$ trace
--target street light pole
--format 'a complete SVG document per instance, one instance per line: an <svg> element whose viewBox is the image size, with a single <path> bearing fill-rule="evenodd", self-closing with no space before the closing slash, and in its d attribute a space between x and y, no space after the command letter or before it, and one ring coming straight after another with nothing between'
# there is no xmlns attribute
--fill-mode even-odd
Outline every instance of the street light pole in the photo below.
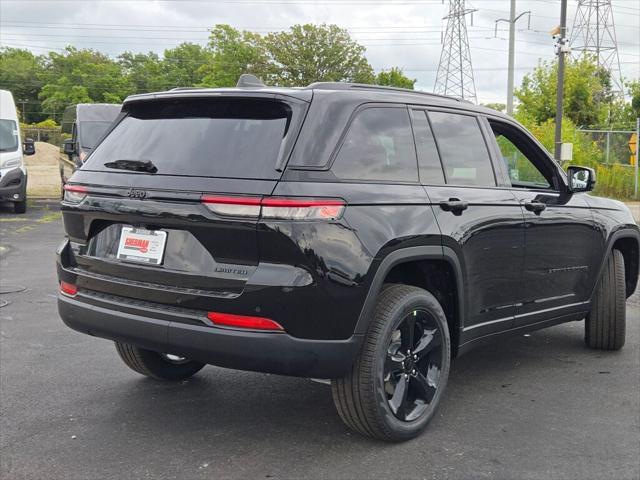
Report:
<svg viewBox="0 0 640 480"><path fill-rule="evenodd" d="M565 45L567 41L566 32L567 0L561 0L561 5L560 28L556 54L558 55L557 89L556 108L555 135L555 141L554 158L559 162L561 158L562 137L561 133L563 112L563 96L564 86L565 54L567 50Z"/></svg>
<svg viewBox="0 0 640 480"><path fill-rule="evenodd" d="M531 16L530 18L531 11L524 12L517 16L516 15L516 0L510 0L510 10L509 19L502 18L495 21L495 31L494 36L497 37L499 22L509 22L509 41L508 64L507 109L507 114L513 116L514 75L515 63L515 27L518 20L527 13L529 16L528 25L528 29L530 29Z"/></svg>

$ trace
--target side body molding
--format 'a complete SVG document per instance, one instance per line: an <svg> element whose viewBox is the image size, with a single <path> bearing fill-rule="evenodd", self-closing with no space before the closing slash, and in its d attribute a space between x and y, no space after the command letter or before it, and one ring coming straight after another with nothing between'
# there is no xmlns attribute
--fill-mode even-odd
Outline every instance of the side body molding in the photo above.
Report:
<svg viewBox="0 0 640 480"><path fill-rule="evenodd" d="M449 263L454 271L458 293L459 328L462 329L464 322L464 306L465 302L463 277L460 263L453 249L446 246L420 246L403 248L393 251L382 260L376 271L368 292L355 329L355 334L365 334L374 311L376 299L382 288L384 280L393 267L403 263L424 260L443 260Z"/></svg>

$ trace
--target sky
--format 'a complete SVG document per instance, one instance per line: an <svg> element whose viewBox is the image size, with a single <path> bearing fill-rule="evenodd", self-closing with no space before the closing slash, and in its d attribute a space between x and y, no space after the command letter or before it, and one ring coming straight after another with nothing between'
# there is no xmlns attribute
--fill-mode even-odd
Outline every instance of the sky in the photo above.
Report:
<svg viewBox="0 0 640 480"><path fill-rule="evenodd" d="M445 29L448 0L205 0L162 1L158 0L0 0L0 46L27 48L38 54L70 45L96 49L114 57L125 51L160 53L185 41L206 45L209 28L216 24L227 23L239 29L264 33L288 29L291 25L306 23L333 23L347 29L355 40L366 47L366 57L377 72L398 65L409 78L417 79L416 89L433 91L441 50L441 32ZM495 36L495 20L509 16L509 0L467 0L466 7L477 10L466 19L478 101L506 103L508 48L508 23L500 22ZM559 24L560 0L516 0L516 14L530 11L530 25L526 14L516 23L515 85L542 60L554 60L554 41L548 32ZM628 79L640 79L640 0L611 0L622 76ZM578 1L569 0L567 26L572 29Z"/></svg>

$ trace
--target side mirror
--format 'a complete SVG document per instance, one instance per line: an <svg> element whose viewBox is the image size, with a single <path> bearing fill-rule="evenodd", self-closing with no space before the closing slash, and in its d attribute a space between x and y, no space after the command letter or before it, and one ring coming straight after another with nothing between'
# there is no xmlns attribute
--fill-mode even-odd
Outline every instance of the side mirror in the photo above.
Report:
<svg viewBox="0 0 640 480"><path fill-rule="evenodd" d="M591 191L594 189L596 182L596 175L594 169L586 167L574 166L569 166L567 170L568 183L570 192L582 192Z"/></svg>
<svg viewBox="0 0 640 480"><path fill-rule="evenodd" d="M65 140L63 144L63 152L68 155L71 156L76 153L76 144L73 140L69 139L70 140Z"/></svg>
<svg viewBox="0 0 640 480"><path fill-rule="evenodd" d="M33 155L36 153L35 144L33 139L29 138L25 138L24 142L23 143L23 154L28 156Z"/></svg>

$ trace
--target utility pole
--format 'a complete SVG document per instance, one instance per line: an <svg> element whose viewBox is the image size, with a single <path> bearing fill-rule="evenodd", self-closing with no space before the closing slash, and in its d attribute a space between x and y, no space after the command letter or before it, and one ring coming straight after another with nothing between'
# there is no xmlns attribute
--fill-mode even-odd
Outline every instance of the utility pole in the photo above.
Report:
<svg viewBox="0 0 640 480"><path fill-rule="evenodd" d="M26 106L27 100L20 100L17 102L22 104L21 117L22 115L22 123L26 123Z"/></svg>
<svg viewBox="0 0 640 480"><path fill-rule="evenodd" d="M636 119L636 162L633 168L633 172L637 175L633 184L633 193L634 197L638 198L638 163L640 163L640 117Z"/></svg>
<svg viewBox="0 0 640 480"><path fill-rule="evenodd" d="M469 100L477 104L477 100L465 18L466 14L473 14L475 9L465 9L465 0L449 0L449 13L443 18L447 20L446 31L443 40L442 50L435 83L434 92Z"/></svg>
<svg viewBox="0 0 640 480"><path fill-rule="evenodd" d="M530 29L531 16L531 12L529 11L524 12L517 16L516 15L516 0L510 0L510 14L509 19L502 18L495 21L495 29L494 36L497 37L498 22L509 22L509 42L508 65L507 108L507 115L513 115L513 102L515 58L515 25L520 18L526 14L528 14L528 29Z"/></svg>
<svg viewBox="0 0 640 480"><path fill-rule="evenodd" d="M559 32L557 29L558 37L556 47L556 55L558 55L557 89L556 108L555 135L555 142L554 157L557 161L561 160L562 137L561 130L562 126L563 108L564 79L565 61L565 55L569 50L567 43L566 32L567 0L561 0L561 11Z"/></svg>

